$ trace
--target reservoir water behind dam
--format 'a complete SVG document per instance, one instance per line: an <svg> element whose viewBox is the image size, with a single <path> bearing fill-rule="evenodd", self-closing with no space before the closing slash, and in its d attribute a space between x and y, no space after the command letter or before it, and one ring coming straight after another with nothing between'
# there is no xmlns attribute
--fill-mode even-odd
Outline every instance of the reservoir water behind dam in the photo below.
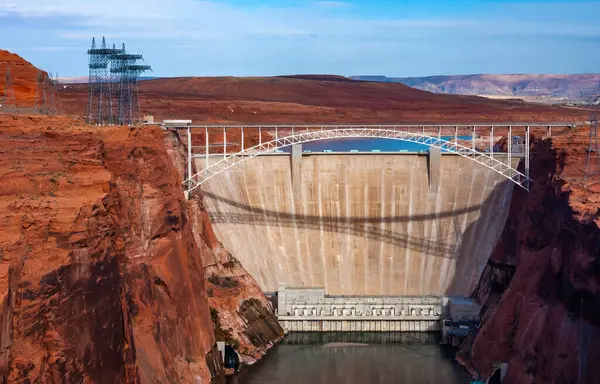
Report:
<svg viewBox="0 0 600 384"><path fill-rule="evenodd" d="M230 384L305 384L321 384L344 383L353 384L376 383L392 383L427 384L433 383L456 384L468 383L470 378L463 368L454 361L452 352L439 344L439 335L432 333L292 333L287 335L283 342L268 354L262 361L251 367L244 367L238 375L228 378Z"/></svg>
<svg viewBox="0 0 600 384"><path fill-rule="evenodd" d="M326 151L339 152L348 152L352 151L367 152L377 151L386 152L396 152L400 151L415 152L425 152L429 151L430 146L411 142L389 139L346 138L342 140L338 139L320 140L303 144L303 150L313 152L322 152ZM458 136L458 140L470 140L472 136ZM442 136L442 139L450 141L454 140L454 137L446 136ZM285 147L282 152L290 153L291 147Z"/></svg>

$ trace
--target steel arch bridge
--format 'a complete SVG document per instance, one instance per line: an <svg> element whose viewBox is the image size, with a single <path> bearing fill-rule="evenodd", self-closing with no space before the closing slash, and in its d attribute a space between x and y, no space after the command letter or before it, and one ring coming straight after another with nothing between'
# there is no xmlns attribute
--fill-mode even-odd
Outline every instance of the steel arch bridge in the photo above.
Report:
<svg viewBox="0 0 600 384"><path fill-rule="evenodd" d="M293 134L262 143L231 155L226 155L223 159L207 166L199 172L189 177L183 183L186 189L186 196L201 185L217 175L237 165L254 157L274 152L282 148L297 144L328 139L345 138L375 138L390 139L422 144L462 156L490 169L524 189L528 190L530 180L527 167L524 174L511 166L493 157L493 154L485 153L439 137L430 136L420 133L381 127L376 128L364 127L347 127L315 131L309 131ZM525 149L526 166L529 154L528 145Z"/></svg>

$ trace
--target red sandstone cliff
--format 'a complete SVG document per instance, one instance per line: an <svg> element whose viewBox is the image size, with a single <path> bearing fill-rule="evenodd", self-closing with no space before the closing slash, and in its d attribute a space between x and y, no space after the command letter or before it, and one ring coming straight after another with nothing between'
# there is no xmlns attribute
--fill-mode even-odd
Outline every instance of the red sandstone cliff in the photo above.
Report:
<svg viewBox="0 0 600 384"><path fill-rule="evenodd" d="M478 332L463 344L458 357L473 371L489 376L494 363L508 362L509 368L505 382L513 384L530 383L600 383L600 366L596 361L600 356L600 232L598 225L600 200L594 186L585 190L581 184L587 127L563 133L554 139L554 145L547 141L535 143L531 159L533 184L530 193L515 189L506 226L474 293L483 306L481 327Z"/></svg>
<svg viewBox="0 0 600 384"><path fill-rule="evenodd" d="M284 336L283 330L276 319L272 304L267 300L260 287L233 255L225 249L223 245L216 237L204 206L202 192L198 189L191 194L190 201L190 211L193 224L196 243L206 247L208 251L202 252L202 263L204 267L211 315L215 329L217 341L224 341L234 346L244 364L252 364L264 356L269 349ZM173 154L177 159L176 163L180 165L186 164L180 150ZM246 137L245 142L251 142L256 137Z"/></svg>
<svg viewBox="0 0 600 384"><path fill-rule="evenodd" d="M3 222L0 233L0 253L2 257L2 312L0 336L2 350L1 375L10 382L61 382L66 378L74 382L197 382L196 377L206 382L219 377L220 371L206 295L201 252L194 240L185 202L179 186L179 177L164 147L165 133L155 130L131 130L127 128L94 129L75 126L67 119L0 115L0 184L0 217Z"/></svg>
<svg viewBox="0 0 600 384"><path fill-rule="evenodd" d="M212 315L218 341L224 341L235 346L243 363L252 364L258 360L277 342L283 338L284 333L275 316L272 305L266 298L256 282L236 259L222 246L219 242L213 249L213 254L205 253L203 260L208 283L207 290ZM206 212L202 211L205 224L210 225Z"/></svg>
<svg viewBox="0 0 600 384"><path fill-rule="evenodd" d="M0 115L0 312L0 376L3 382L118 382L205 383L223 381L222 368L216 348L211 307L217 314L224 330L230 329L230 341L237 340L247 361L260 357L280 334L270 308L252 280L239 265L224 271L240 282L235 291L213 288L209 304L205 269L207 261L217 258L213 252L216 241L196 234L200 225L210 232L210 227L202 221L202 206L185 201L180 184L182 178L171 157L180 150L171 134L155 128L131 129L125 127L93 128L68 119L33 116Z"/></svg>
<svg viewBox="0 0 600 384"><path fill-rule="evenodd" d="M38 69L18 55L0 49L0 94L4 92L4 86L6 74L6 68L10 68L11 77L16 104L20 107L32 107L35 101L36 87L36 81L38 74Z"/></svg>

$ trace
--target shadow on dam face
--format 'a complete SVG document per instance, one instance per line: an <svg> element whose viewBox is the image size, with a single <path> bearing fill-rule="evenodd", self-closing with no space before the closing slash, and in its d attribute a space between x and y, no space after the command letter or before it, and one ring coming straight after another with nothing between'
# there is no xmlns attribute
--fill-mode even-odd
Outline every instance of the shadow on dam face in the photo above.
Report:
<svg viewBox="0 0 600 384"><path fill-rule="evenodd" d="M478 211L482 206L475 206L462 209L457 212L442 212L435 214L408 216L382 217L375 218L367 217L325 217L321 216L292 214L267 210L243 204L214 194L207 191L204 196L232 207L238 208L249 213L233 213L209 212L209 216L213 225L226 224L290 227L299 229L322 230L332 233L345 234L356 236L361 236L373 241L388 243L394 246L408 248L415 251L426 252L430 255L445 257L452 257L456 248L455 244L419 238L385 229L381 224L426 221ZM322 225L324 221L328 225Z"/></svg>
<svg viewBox="0 0 600 384"><path fill-rule="evenodd" d="M441 164L440 189L434 193L429 190L426 157L415 155L379 155L365 156L337 155L303 157L300 188L293 189L290 164L286 157L261 157L253 159L212 179L204 189L206 207L219 239L247 269L265 291L276 291L279 283L297 287L323 286L328 294L361 295L468 295L476 283L504 226L513 185L494 172L467 159L455 156L443 156Z"/></svg>

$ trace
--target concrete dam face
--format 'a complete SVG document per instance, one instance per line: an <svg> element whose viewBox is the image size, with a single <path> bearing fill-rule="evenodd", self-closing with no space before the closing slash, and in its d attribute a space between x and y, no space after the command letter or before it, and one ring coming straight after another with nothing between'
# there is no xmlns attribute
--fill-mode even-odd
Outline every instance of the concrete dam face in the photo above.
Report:
<svg viewBox="0 0 600 384"><path fill-rule="evenodd" d="M288 155L262 156L251 159L216 176L203 185L206 207L218 237L229 251L242 263L265 291L276 291L280 282L293 287L324 287L327 295L365 295L420 296L469 295L494 247L506 221L513 184L495 172L466 158L444 154L439 163L438 188L430 189L428 155L408 154L324 154L303 156L294 160ZM204 168L204 160L198 160L198 169Z"/></svg>

